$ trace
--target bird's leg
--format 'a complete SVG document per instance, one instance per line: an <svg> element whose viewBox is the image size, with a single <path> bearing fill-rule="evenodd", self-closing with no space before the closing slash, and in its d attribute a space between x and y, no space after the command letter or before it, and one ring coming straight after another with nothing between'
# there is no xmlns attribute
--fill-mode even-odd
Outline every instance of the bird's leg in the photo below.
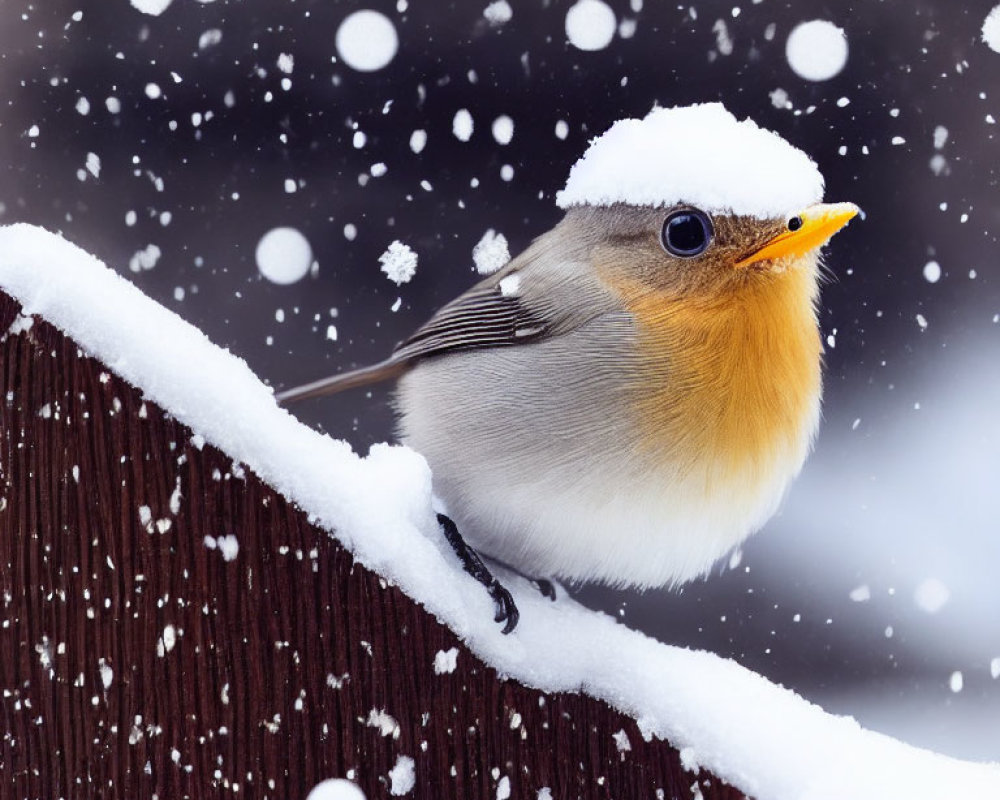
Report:
<svg viewBox="0 0 1000 800"><path fill-rule="evenodd" d="M555 586L551 580L543 578L535 578L533 581L542 595L555 602L557 598Z"/></svg>
<svg viewBox="0 0 1000 800"><path fill-rule="evenodd" d="M519 620L519 612L511 594L493 575L476 552L463 539L454 521L447 516L439 513L437 519L449 544L461 562L466 572L485 587L496 605L495 622L506 622L501 633L508 634L514 630Z"/></svg>

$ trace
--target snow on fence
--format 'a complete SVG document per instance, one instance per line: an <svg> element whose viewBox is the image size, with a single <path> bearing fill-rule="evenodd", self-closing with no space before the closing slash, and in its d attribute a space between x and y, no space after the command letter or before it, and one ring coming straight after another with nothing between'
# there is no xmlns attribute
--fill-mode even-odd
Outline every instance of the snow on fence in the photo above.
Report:
<svg viewBox="0 0 1000 800"><path fill-rule="evenodd" d="M573 797L842 798L1000 797L1000 767L948 759L861 729L853 720L835 717L729 661L656 643L563 597L551 605L526 584L511 580L523 615L515 635L501 636L482 588L465 576L436 532L425 463L405 448L377 447L367 459L294 421L243 363L81 251L39 228L0 228L0 330L5 331L0 391L0 691L0 796L251 797L300 798L325 777L355 780L368 797L547 798Z"/></svg>

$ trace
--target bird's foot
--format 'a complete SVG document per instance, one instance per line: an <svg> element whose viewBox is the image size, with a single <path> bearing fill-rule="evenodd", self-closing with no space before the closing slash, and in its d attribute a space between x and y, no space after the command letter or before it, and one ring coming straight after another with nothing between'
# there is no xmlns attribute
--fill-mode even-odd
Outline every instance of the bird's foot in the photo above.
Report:
<svg viewBox="0 0 1000 800"><path fill-rule="evenodd" d="M487 587L487 591L496 604L495 622L506 622L500 632L507 634L513 631L519 622L519 611L509 590L494 577Z"/></svg>
<svg viewBox="0 0 1000 800"><path fill-rule="evenodd" d="M536 578L532 580L536 585L540 593L545 597L555 602L557 598L556 589L553 581L543 578Z"/></svg>
<svg viewBox="0 0 1000 800"><path fill-rule="evenodd" d="M495 578L476 551L469 546L462 537L454 521L444 514L437 514L437 519L449 544L460 560L465 571L485 587L496 606L495 621L505 623L502 629L502 634L508 634L514 630L519 620L519 612L510 591Z"/></svg>

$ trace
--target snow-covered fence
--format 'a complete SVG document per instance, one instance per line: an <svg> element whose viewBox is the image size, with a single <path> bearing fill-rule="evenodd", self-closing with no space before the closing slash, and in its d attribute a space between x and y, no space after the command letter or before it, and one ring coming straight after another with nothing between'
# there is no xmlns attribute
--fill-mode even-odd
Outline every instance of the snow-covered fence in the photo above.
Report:
<svg viewBox="0 0 1000 800"><path fill-rule="evenodd" d="M948 758L863 729L853 719L833 716L730 660L656 642L563 596L553 604L519 576L503 575L523 614L516 632L505 637L491 618L492 603L445 545L435 520L426 462L407 448L376 446L366 458L294 420L245 364L75 246L36 227L0 226L0 716L0 797L231 797L300 798L322 778L348 777L373 798L732 798L744 793L759 800L928 800L1000 797L1000 767ZM330 788L323 800L346 796Z"/></svg>
<svg viewBox="0 0 1000 800"><path fill-rule="evenodd" d="M467 650L453 633L395 587L355 562L349 552L261 479L170 416L43 319L21 316L19 303L0 293L0 330L9 331L2 341L0 436L0 618L0 797L304 797L317 781L335 776L352 778L369 797L465 798L688 798L696 780L705 799L743 796L703 772L697 778L681 769L678 752L664 741L643 739L635 720L582 693L543 693L502 677Z"/></svg>

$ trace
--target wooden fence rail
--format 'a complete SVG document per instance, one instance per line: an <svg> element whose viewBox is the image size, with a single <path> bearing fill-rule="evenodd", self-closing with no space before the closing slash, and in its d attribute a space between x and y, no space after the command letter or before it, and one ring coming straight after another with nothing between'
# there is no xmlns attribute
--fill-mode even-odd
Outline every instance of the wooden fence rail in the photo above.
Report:
<svg viewBox="0 0 1000 800"><path fill-rule="evenodd" d="M0 395L0 798L302 798L324 777L349 777L368 797L469 798L550 798L735 798L743 795L702 773L697 778L681 769L677 751L663 741L644 741L634 720L583 694L546 694L498 677L448 630L400 591L353 561L350 553L271 488L158 408L43 320L25 321L16 302L0 293L1 366Z"/></svg>

